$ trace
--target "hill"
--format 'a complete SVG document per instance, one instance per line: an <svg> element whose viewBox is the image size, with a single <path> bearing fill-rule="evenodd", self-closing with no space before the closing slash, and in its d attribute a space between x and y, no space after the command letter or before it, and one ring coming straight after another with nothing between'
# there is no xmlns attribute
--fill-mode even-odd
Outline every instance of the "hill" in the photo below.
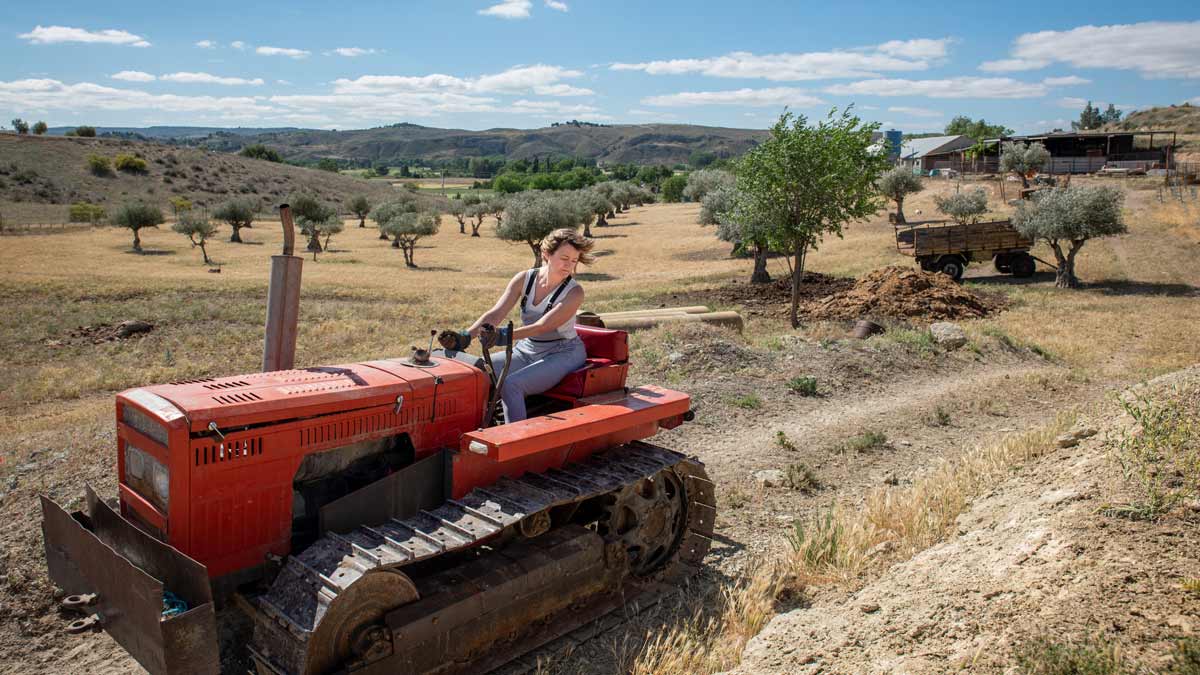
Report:
<svg viewBox="0 0 1200 675"><path fill-rule="evenodd" d="M608 126L566 123L544 128L527 130L502 128L479 131L444 129L405 124L358 130L303 130L268 132L254 135L225 133L216 133L196 143L212 149L234 152L247 145L262 143L278 151L286 159L305 163L328 157L360 164L418 159L431 160L501 156L508 160L526 159L534 157L580 157L594 159L599 163L674 164L687 162L694 151L710 152L719 157L737 157L767 136L767 131L677 124L614 125Z"/></svg>
<svg viewBox="0 0 1200 675"><path fill-rule="evenodd" d="M95 127L97 134L135 135L148 139L174 139L201 138L217 133L225 133L237 135L255 135L264 133L294 131L301 130L295 127L262 128L244 127L227 128L217 127L174 126L153 126L149 127ZM47 132L50 135L62 136L76 129L73 125L64 127L50 127Z"/></svg>
<svg viewBox="0 0 1200 675"><path fill-rule="evenodd" d="M266 206L283 202L290 193L308 191L321 199L340 204L358 193L380 201L395 190L389 184L200 149L122 139L34 136L0 135L0 206L9 222L63 222L66 204L88 202L113 207L131 200L142 200L167 206L171 197L184 196L198 206L212 206L233 197L243 195L260 199ZM146 160L145 173L129 173L113 170L110 175L98 176L89 171L88 157L94 154L112 159L123 153Z"/></svg>
<svg viewBox="0 0 1200 675"><path fill-rule="evenodd" d="M1132 112L1123 120L1115 124L1106 125L1110 129L1131 131L1142 130L1171 130L1188 134L1200 134L1200 107L1185 104L1177 106L1158 107Z"/></svg>

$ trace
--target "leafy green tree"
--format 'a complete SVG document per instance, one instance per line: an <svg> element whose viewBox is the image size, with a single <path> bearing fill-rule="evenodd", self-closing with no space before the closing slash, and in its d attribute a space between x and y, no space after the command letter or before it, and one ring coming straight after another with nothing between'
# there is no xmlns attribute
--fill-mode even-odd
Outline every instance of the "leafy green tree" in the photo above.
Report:
<svg viewBox="0 0 1200 675"><path fill-rule="evenodd" d="M1051 155L1041 143L1005 142L1002 147L999 166L1002 172L1013 172L1021 179L1023 188L1029 188L1028 177L1042 168L1050 161Z"/></svg>
<svg viewBox="0 0 1200 675"><path fill-rule="evenodd" d="M1121 121L1122 116L1122 112L1116 108L1114 104L1110 103L1106 109L1101 115L1101 122L1105 124L1114 124ZM35 134L36 132L36 125L35 127Z"/></svg>
<svg viewBox="0 0 1200 675"><path fill-rule="evenodd" d="M15 131L20 135L25 135L29 133L29 124L20 118L14 118L11 123Z"/></svg>
<svg viewBox="0 0 1200 675"><path fill-rule="evenodd" d="M147 164L145 160L137 156L126 154L118 154L114 160L114 165L117 170L132 174L143 174L147 173Z"/></svg>
<svg viewBox="0 0 1200 675"><path fill-rule="evenodd" d="M904 167L897 167L884 173L879 182L879 190L881 194L895 202L897 207L896 222L902 224L907 222L903 210L903 202L908 195L922 191L924 186L920 178L911 170Z"/></svg>
<svg viewBox="0 0 1200 675"><path fill-rule="evenodd" d="M339 171L340 167L338 161L332 158L321 158L316 164L316 168L319 170L336 173Z"/></svg>
<svg viewBox="0 0 1200 675"><path fill-rule="evenodd" d="M947 196L935 195L934 200L938 210L954 219L959 224L976 224L987 211L987 192L982 188L977 188L969 191L963 191Z"/></svg>
<svg viewBox="0 0 1200 675"><path fill-rule="evenodd" d="M365 228L365 221L371 210L371 205L367 197L363 195L358 195L349 201L347 205L348 210L356 216L360 218L360 228Z"/></svg>
<svg viewBox="0 0 1200 675"><path fill-rule="evenodd" d="M683 194L688 182L687 177L682 175L675 175L665 179L662 183L660 193L664 202L673 203L682 201Z"/></svg>
<svg viewBox="0 0 1200 675"><path fill-rule="evenodd" d="M515 175L511 173L503 173L492 180L492 189L498 193L507 194L513 194L526 190L526 183Z"/></svg>
<svg viewBox="0 0 1200 675"><path fill-rule="evenodd" d="M1075 274L1076 255L1088 240L1125 233L1127 229L1123 216L1124 193L1112 186L1088 186L1059 188L1041 191L1030 200L1020 202L1011 220L1017 231L1029 238L1046 242L1054 252L1057 264L1056 286L1060 288L1076 288L1081 284Z"/></svg>
<svg viewBox="0 0 1200 675"><path fill-rule="evenodd" d="M879 177L888 165L887 156L872 150L872 133L878 129L879 123L865 124L848 109L838 115L835 108L825 119L810 127L805 117L784 113L772 128L768 138L748 152L739 163L737 187L745 197L737 202L747 221L770 223L770 241L779 249L794 257L790 319L793 327L797 327L800 286L807 254L821 243L825 234L841 235L844 224L854 220L866 220L880 208L881 200L876 188Z"/></svg>
<svg viewBox="0 0 1200 675"><path fill-rule="evenodd" d="M32 130L35 135L41 135L45 134L48 130L47 124L43 121L38 121L33 125Z"/></svg>
<svg viewBox="0 0 1200 675"><path fill-rule="evenodd" d="M1104 122L1103 115L1098 107L1094 107L1089 99L1081 113L1078 121L1073 121L1071 124L1073 130L1081 131L1094 130L1099 128Z"/></svg>
<svg viewBox="0 0 1200 675"><path fill-rule="evenodd" d="M406 267L415 268L414 253L418 239L438 233L439 216L436 212L424 211L413 211L411 202L386 202L372 212L372 218L377 222L384 233L394 238L393 247L402 249Z"/></svg>
<svg viewBox="0 0 1200 675"><path fill-rule="evenodd" d="M242 148L239 154L244 157L278 163L283 162L282 158L278 152L262 144L254 144Z"/></svg>
<svg viewBox="0 0 1200 675"><path fill-rule="evenodd" d="M172 226L173 231L187 236L193 248L200 247L205 265L212 263L207 255L206 246L208 241L218 230L218 225L212 221L205 215L199 212L188 210L183 213Z"/></svg>
<svg viewBox="0 0 1200 675"><path fill-rule="evenodd" d="M728 212L732 209L736 196L735 188L730 184L729 186L721 186L706 192L701 200L701 208L699 216L699 223L703 225L719 225L721 215Z"/></svg>
<svg viewBox="0 0 1200 675"><path fill-rule="evenodd" d="M702 169L707 167L717 160L717 154L706 150L696 149L689 153L688 164L695 169Z"/></svg>
<svg viewBox="0 0 1200 675"><path fill-rule="evenodd" d="M376 175L383 177L389 176L391 168L387 162L376 162L372 167Z"/></svg>
<svg viewBox="0 0 1200 675"><path fill-rule="evenodd" d="M974 120L966 116L959 115L953 118L945 127L944 133L948 135L965 135L978 141L991 138L998 138L1012 135L1015 131L1000 124L988 124L985 119Z"/></svg>
<svg viewBox="0 0 1200 675"><path fill-rule="evenodd" d="M253 200L246 198L235 198L219 205L213 212L213 217L228 224L232 231L229 242L234 243L243 243L240 233L241 228L252 228L252 223L258 209L258 204Z"/></svg>
<svg viewBox="0 0 1200 675"><path fill-rule="evenodd" d="M142 252L140 236L140 230L145 228L152 227L156 228L166 220L158 207L141 202L132 202L125 204L116 211L111 220L112 226L130 229L133 233L133 250L138 253Z"/></svg>
<svg viewBox="0 0 1200 675"><path fill-rule="evenodd" d="M497 229L497 236L505 241L522 242L528 245L533 253L535 267L541 264L540 243L543 238L555 229L564 228L574 228L578 226L577 211L570 203L567 197L543 192L526 192L509 199L503 222Z"/></svg>
<svg viewBox="0 0 1200 675"><path fill-rule="evenodd" d="M112 174L111 163L108 158L97 154L90 154L87 158L88 167L92 174L98 176L108 176Z"/></svg>
<svg viewBox="0 0 1200 675"><path fill-rule="evenodd" d="M74 135L80 137L96 137L96 129L92 126L83 125L78 127L74 131Z"/></svg>
<svg viewBox="0 0 1200 675"><path fill-rule="evenodd" d="M706 194L714 190L722 188L732 188L736 182L734 175L730 172L718 169L704 169L690 173L687 178L687 183L682 196L693 202L701 202Z"/></svg>
<svg viewBox="0 0 1200 675"><path fill-rule="evenodd" d="M379 240L389 240L389 235L384 230L379 217L391 218L393 212L399 211L402 212L414 213L418 211L417 201L415 195L407 192L400 192L387 202L372 211L371 217L376 223L380 230ZM394 247L400 248L398 243L394 243Z"/></svg>

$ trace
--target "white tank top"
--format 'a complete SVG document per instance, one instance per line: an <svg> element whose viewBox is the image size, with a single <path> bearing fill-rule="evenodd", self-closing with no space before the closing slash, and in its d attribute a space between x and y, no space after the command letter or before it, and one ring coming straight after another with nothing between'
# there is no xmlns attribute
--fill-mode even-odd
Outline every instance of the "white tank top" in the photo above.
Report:
<svg viewBox="0 0 1200 675"><path fill-rule="evenodd" d="M538 303L533 303L534 289L538 268L527 271L524 287L525 291L522 297L521 316L522 323L527 326L537 322L554 307L561 304L571 290L579 284L570 276L552 290ZM554 342L565 339L577 338L575 317L573 315L556 329L530 338L533 342Z"/></svg>

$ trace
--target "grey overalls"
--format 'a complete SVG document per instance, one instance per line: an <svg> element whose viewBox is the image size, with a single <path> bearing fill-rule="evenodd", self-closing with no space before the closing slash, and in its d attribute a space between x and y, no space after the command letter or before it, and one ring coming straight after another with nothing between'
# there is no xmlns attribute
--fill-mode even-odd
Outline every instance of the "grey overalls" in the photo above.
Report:
<svg viewBox="0 0 1200 675"><path fill-rule="evenodd" d="M500 392L507 423L526 419L525 397L549 390L571 372L580 368L586 363L586 350L575 329L575 316L571 317L554 331L520 340L513 346L511 367ZM538 269L527 271L525 289L521 299L521 322L527 326L533 324L561 302L577 283L570 276L537 304L533 303L532 292ZM505 354L501 352L492 355L492 362L497 374L503 369Z"/></svg>

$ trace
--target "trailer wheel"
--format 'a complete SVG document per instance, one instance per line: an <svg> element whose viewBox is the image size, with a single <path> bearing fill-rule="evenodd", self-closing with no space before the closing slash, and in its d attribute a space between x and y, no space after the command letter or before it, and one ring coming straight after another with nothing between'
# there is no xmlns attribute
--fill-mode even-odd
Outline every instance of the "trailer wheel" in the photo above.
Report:
<svg viewBox="0 0 1200 675"><path fill-rule="evenodd" d="M961 280L965 268L965 264L961 258L957 256L942 256L936 263L934 271L947 275L956 281Z"/></svg>
<svg viewBox="0 0 1200 675"><path fill-rule="evenodd" d="M1020 278L1026 278L1030 277L1034 274L1036 266L1035 261L1032 256L1026 253L1018 254L1012 256L1010 265L1013 276Z"/></svg>
<svg viewBox="0 0 1200 675"><path fill-rule="evenodd" d="M1007 253L1000 253L995 255L994 260L994 265L997 272L1004 273L1010 273L1012 269L1012 255Z"/></svg>

